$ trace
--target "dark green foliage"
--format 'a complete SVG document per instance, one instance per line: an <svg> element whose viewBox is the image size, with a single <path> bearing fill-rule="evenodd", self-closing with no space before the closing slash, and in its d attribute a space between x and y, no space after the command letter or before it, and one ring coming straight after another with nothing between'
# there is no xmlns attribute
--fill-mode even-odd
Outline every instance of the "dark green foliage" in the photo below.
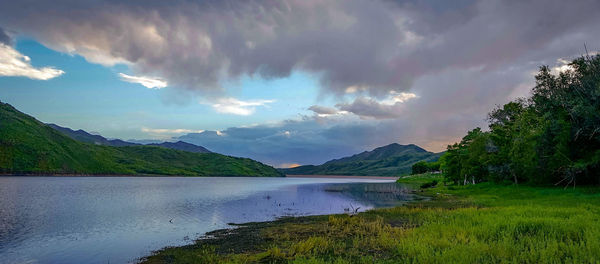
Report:
<svg viewBox="0 0 600 264"><path fill-rule="evenodd" d="M567 185L600 183L600 56L577 58L570 63L570 69L554 75L548 66L542 66L536 77L536 83L530 98L516 100L494 110L488 116L490 132L482 132L479 128L469 132L460 143L448 146L447 154L442 157L442 168L445 172L447 180L457 183L463 183L487 180L498 181L512 181L516 183L523 181L538 184L550 184L554 183Z"/></svg>
<svg viewBox="0 0 600 264"><path fill-rule="evenodd" d="M428 171L428 167L426 162L422 161L421 161L412 165L412 174L420 174L425 173Z"/></svg>
<svg viewBox="0 0 600 264"><path fill-rule="evenodd" d="M33 118L18 111L8 104L0 103L0 174L58 174L155 175L217 176L282 176L279 172L271 167L249 159L231 157L213 153L194 153L152 146L130 146L116 147L90 144L77 141L38 121Z"/></svg>
<svg viewBox="0 0 600 264"><path fill-rule="evenodd" d="M429 152L413 144L407 145L402 145L394 143L389 145L377 148L372 151L367 151L348 157L329 161L321 165L316 166L312 165L301 166L296 168L284 169L282 171L287 174L305 175L358 175L381 176L393 176L410 174L412 165L420 161L437 161L441 154Z"/></svg>
<svg viewBox="0 0 600 264"><path fill-rule="evenodd" d="M421 174L429 172L436 172L440 170L440 162L438 161L432 162L420 161L412 165L412 173L410 173L414 175L417 174Z"/></svg>
<svg viewBox="0 0 600 264"><path fill-rule="evenodd" d="M465 185L468 181L472 183L481 181L487 178L488 174L488 165L489 137L488 133L482 132L479 127L468 132L468 134L458 143L448 146L447 154L442 157L442 169L446 176L447 180L457 183L461 182Z"/></svg>
<svg viewBox="0 0 600 264"><path fill-rule="evenodd" d="M423 189L434 187L438 184L438 181L436 180L432 180L434 181L424 183L420 185L420 188Z"/></svg>

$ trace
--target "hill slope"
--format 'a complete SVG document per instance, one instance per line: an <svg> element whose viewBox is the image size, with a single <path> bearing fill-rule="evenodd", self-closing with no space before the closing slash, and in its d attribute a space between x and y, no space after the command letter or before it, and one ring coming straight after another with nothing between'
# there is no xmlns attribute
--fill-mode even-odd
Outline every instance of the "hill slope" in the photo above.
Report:
<svg viewBox="0 0 600 264"><path fill-rule="evenodd" d="M129 142L118 139L107 139L99 135L94 135L87 132L81 129L76 131L66 127L59 126L55 124L47 124L52 128L74 139L82 142L99 145L114 146L120 147L121 146L130 146L141 145L141 144ZM181 141L176 142L168 142L145 144L148 145L161 147L197 153L210 153L212 152L203 147Z"/></svg>
<svg viewBox="0 0 600 264"><path fill-rule="evenodd" d="M22 113L11 106L0 102L0 174L112 174L135 175L177 175L200 176L282 176L279 172L271 167L247 158L236 158L214 153L195 153L170 149L154 146L126 146L118 147L90 144L77 141L38 121L32 117Z"/></svg>
<svg viewBox="0 0 600 264"><path fill-rule="evenodd" d="M377 148L371 151L367 151L348 157L332 160L318 166L312 165L301 166L288 169L280 169L286 174L328 175L358 175L381 176L396 176L410 173L412 164L421 161L436 161L442 154L429 152L413 144L407 145L402 145L395 143L389 145Z"/></svg>

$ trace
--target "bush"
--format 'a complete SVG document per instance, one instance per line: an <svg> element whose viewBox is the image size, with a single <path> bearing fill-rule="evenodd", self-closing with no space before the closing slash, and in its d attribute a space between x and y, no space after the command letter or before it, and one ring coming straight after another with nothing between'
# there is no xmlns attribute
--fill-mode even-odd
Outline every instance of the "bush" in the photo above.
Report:
<svg viewBox="0 0 600 264"><path fill-rule="evenodd" d="M425 183L420 186L420 188L424 189L434 187L438 184L438 181L437 180L433 180L432 182Z"/></svg>
<svg viewBox="0 0 600 264"><path fill-rule="evenodd" d="M439 161L433 162L420 161L412 165L412 173L410 173L414 175L417 174L421 174L429 172L435 172L440 170L440 163Z"/></svg>

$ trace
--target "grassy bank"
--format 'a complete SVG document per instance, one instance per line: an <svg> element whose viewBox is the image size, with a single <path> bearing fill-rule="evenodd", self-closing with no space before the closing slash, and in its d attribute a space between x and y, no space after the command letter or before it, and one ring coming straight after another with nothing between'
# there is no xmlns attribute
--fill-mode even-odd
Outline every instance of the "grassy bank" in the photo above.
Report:
<svg viewBox="0 0 600 264"><path fill-rule="evenodd" d="M154 146L126 146L116 147L79 142L30 116L19 111L10 105L0 102L0 174L5 175L127 175L135 176L144 175L203 176L267 176L276 177L284 175L272 167L247 158L240 158L227 156L215 153L195 153Z"/></svg>
<svg viewBox="0 0 600 264"><path fill-rule="evenodd" d="M354 263L396 263L400 262L427 263L594 263L600 261L600 187L581 187L565 190L561 188L482 184L467 186L446 186L442 184L423 190L424 194L432 196L431 200L412 203L408 206L374 210L354 216L340 215L291 218L270 222L245 224L234 230L220 230L210 234L214 238L199 240L194 245L163 249L147 259L145 263ZM401 182L418 186L441 178L435 175L422 175L402 178Z"/></svg>

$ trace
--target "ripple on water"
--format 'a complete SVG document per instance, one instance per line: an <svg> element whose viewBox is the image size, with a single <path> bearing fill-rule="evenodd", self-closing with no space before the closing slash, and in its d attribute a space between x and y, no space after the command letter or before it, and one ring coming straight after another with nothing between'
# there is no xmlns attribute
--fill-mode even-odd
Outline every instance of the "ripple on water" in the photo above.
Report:
<svg viewBox="0 0 600 264"><path fill-rule="evenodd" d="M399 200L411 199L407 195L399 193L394 184L348 184L357 180L339 179L264 178L251 178L119 177L0 177L0 254L5 262L14 263L122 263L134 260L164 246L186 244L199 235L212 230L228 227L227 223L236 223L271 220L278 217L318 214L341 213L350 205L364 209L398 204Z"/></svg>

